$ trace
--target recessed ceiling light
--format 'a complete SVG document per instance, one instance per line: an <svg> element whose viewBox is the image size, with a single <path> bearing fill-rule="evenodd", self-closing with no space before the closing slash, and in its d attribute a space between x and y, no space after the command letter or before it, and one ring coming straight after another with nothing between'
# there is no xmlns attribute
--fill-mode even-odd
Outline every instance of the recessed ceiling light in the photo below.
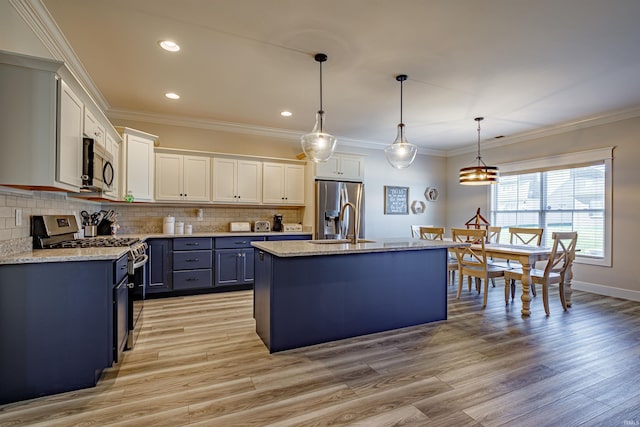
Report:
<svg viewBox="0 0 640 427"><path fill-rule="evenodd" d="M180 50L180 46L176 43L172 41L168 40L163 40L159 42L159 45L165 50L172 52L177 52Z"/></svg>
<svg viewBox="0 0 640 427"><path fill-rule="evenodd" d="M289 111L283 111L279 114L284 117L288 117L292 116L292 113Z"/></svg>
<svg viewBox="0 0 640 427"><path fill-rule="evenodd" d="M175 100L180 99L180 96L178 94L171 92L167 93L165 95L167 98Z"/></svg>

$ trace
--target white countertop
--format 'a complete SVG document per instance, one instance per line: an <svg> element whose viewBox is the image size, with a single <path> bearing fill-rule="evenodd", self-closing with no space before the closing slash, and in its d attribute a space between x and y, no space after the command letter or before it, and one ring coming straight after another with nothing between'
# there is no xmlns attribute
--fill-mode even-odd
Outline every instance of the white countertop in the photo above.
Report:
<svg viewBox="0 0 640 427"><path fill-rule="evenodd" d="M456 247L462 244L443 241L434 241L406 238L386 238L384 239L378 239L372 242L354 244L350 243L313 243L313 241L279 241L251 242L252 246L279 257L319 256L330 255L338 255L359 253L385 252L415 250L426 250Z"/></svg>
<svg viewBox="0 0 640 427"><path fill-rule="evenodd" d="M101 248L80 248L58 249L36 249L11 255L0 257L0 265L32 263L64 262L100 260L116 260L127 253L128 247L103 247ZM143 240L154 238L217 237L255 237L279 235L308 235L312 233L308 232L200 232L189 235L166 234L158 233L134 234L119 234L118 237L134 237ZM98 236L98 238L106 237L108 236Z"/></svg>

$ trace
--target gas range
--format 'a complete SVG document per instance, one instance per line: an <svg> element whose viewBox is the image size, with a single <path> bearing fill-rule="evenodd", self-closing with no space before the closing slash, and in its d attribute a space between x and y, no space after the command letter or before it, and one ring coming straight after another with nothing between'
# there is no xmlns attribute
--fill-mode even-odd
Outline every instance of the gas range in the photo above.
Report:
<svg viewBox="0 0 640 427"><path fill-rule="evenodd" d="M64 248L89 248L112 247L125 247L132 246L141 241L139 238L105 236L103 237L97 237L73 239L60 242L43 245L43 248L49 249Z"/></svg>
<svg viewBox="0 0 640 427"><path fill-rule="evenodd" d="M148 246L138 238L128 237L104 236L85 238L76 238L79 228L75 216L71 215L41 215L32 217L31 228L34 249L57 249L80 248L128 247L128 274L133 275L136 269L145 264L148 259L146 252Z"/></svg>

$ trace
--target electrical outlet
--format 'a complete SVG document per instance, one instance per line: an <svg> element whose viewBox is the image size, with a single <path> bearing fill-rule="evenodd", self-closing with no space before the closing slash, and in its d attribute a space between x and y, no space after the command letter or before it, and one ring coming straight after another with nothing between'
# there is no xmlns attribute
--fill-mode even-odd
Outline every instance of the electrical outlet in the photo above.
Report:
<svg viewBox="0 0 640 427"><path fill-rule="evenodd" d="M15 225L18 226L22 226L22 209L20 208L16 208L15 211Z"/></svg>

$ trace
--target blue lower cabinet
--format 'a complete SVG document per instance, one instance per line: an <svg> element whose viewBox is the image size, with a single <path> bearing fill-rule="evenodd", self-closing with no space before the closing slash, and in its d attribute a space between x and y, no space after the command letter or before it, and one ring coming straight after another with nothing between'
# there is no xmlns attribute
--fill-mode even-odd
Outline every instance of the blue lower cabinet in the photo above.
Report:
<svg viewBox="0 0 640 427"><path fill-rule="evenodd" d="M236 236L231 237L226 237L216 238L214 243L215 249L215 287L227 287L252 285L254 280L254 263L252 241L264 241L264 236Z"/></svg>
<svg viewBox="0 0 640 427"><path fill-rule="evenodd" d="M173 259L172 254L172 247L173 239L150 239L147 241L149 248L148 274L149 278L146 290L147 293L159 293L170 292L172 289L172 263Z"/></svg>
<svg viewBox="0 0 640 427"><path fill-rule="evenodd" d="M212 269L203 269L201 270L195 270L173 271L173 289L177 290L202 289L213 288L212 275Z"/></svg>
<svg viewBox="0 0 640 427"><path fill-rule="evenodd" d="M297 235L271 235L267 236L267 240L270 241L278 241L299 240L311 240L311 234L299 234Z"/></svg>
<svg viewBox="0 0 640 427"><path fill-rule="evenodd" d="M254 279L253 248L245 248L243 249L223 249L215 250L215 286L221 286L244 285L252 284Z"/></svg>
<svg viewBox="0 0 640 427"><path fill-rule="evenodd" d="M212 238L175 238L173 244L173 291L192 290L213 288L212 268L213 264L212 255Z"/></svg>
<svg viewBox="0 0 640 427"><path fill-rule="evenodd" d="M114 341L114 285L116 277L113 259L101 261L80 261L0 265L0 406L12 402L95 386L104 369L112 366Z"/></svg>

